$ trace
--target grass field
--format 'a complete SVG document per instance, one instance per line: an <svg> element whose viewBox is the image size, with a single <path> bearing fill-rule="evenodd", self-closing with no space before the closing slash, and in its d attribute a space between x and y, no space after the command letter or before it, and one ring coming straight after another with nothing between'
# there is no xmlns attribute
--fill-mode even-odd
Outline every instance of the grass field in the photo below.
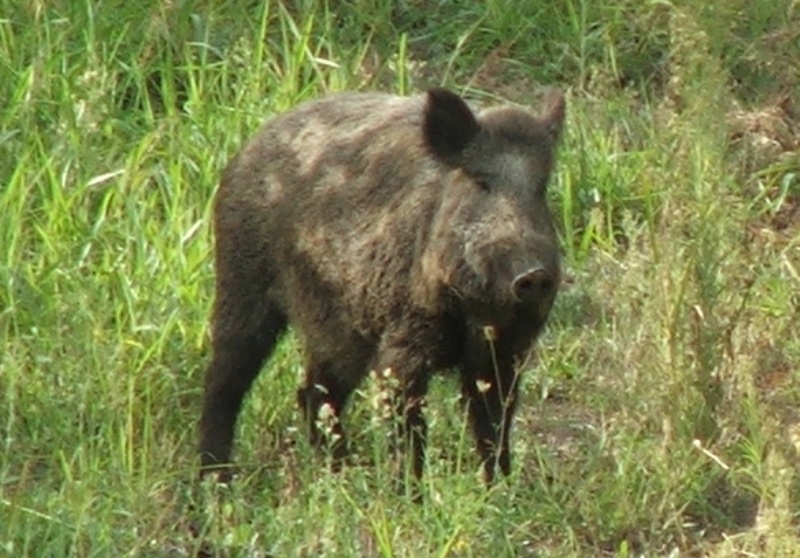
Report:
<svg viewBox="0 0 800 558"><path fill-rule="evenodd" d="M0 555L42 557L175 556L592 556L800 556L800 4L793 0L662 1L612 0L465 0L123 1L0 0ZM484 490L452 380L437 380L429 401L430 452L420 505L392 490L385 428L369 407L374 386L365 384L345 417L361 456L374 463L333 474L319 464L300 432L294 393L301 368L296 347L288 338L260 377L241 417L235 456L244 473L230 487L196 483L196 426L208 346L207 317L214 290L208 211L221 169L265 117L330 91L370 88L411 94L443 84L479 102L535 103L540 88L555 85L568 93L568 122L551 194L567 265L576 280L563 291L526 381L513 441L516 459L512 477Z"/></svg>

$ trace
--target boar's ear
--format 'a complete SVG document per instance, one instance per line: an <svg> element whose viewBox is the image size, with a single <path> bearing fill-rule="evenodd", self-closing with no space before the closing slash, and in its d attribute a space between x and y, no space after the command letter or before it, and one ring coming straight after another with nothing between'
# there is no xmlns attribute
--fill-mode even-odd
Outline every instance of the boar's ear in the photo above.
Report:
<svg viewBox="0 0 800 558"><path fill-rule="evenodd" d="M468 144L473 140L481 129L473 113L462 98L451 91L441 88L432 88L427 91L427 101L425 109L423 128L424 137L433 154L451 163L455 163Z"/></svg>
<svg viewBox="0 0 800 558"><path fill-rule="evenodd" d="M565 118L566 102L563 93L557 90L552 90L545 94L543 101L543 110L541 120L545 126L548 134L554 143L558 141L561 135Z"/></svg>

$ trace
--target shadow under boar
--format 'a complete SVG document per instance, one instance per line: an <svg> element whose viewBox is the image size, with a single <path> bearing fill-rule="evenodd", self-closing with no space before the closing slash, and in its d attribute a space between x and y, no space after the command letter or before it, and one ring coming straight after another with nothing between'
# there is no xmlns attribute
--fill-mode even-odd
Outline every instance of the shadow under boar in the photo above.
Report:
<svg viewBox="0 0 800 558"><path fill-rule="evenodd" d="M214 205L216 289L212 320L213 355L206 375L200 446L202 471L227 475L235 424L242 400L283 331L291 324L303 346L306 377L298 395L312 443L317 447L331 445L335 459L344 456L346 445L338 416L352 392L369 371L390 371L399 387L393 397L402 436L416 478L422 474L426 428L422 411L429 380L436 371L457 371L487 483L493 479L497 465L505 475L510 471L509 432L519 387L516 368L544 326L560 283L559 255L556 236L546 202L546 186L554 164L554 152L564 122L565 102L562 93L550 93L539 116L508 106L474 113L459 95L437 87L413 98L374 93L345 93L309 102L268 122L225 169ZM332 435L319 427L320 414L333 415Z"/></svg>

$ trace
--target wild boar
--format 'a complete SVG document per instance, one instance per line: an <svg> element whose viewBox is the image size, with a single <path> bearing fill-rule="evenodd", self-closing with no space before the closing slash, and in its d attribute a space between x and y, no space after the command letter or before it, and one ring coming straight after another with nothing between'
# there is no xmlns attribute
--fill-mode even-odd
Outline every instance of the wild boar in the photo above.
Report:
<svg viewBox="0 0 800 558"><path fill-rule="evenodd" d="M423 469L426 433L423 405L430 378L439 370L458 373L486 482L492 482L497 467L506 475L510 470L509 433L519 389L517 366L545 325L561 281L557 237L546 202L546 191L565 117L565 101L562 93L551 92L538 115L509 105L475 113L460 96L440 87L417 96L403 97L377 93L346 93L308 102L267 122L224 170L214 206L216 294L211 321L213 354L205 380L200 447L202 471L227 472L237 417L243 398L282 334L290 324L298 336L305 359L305 383L297 392L313 445L332 445L336 458L345 455L344 433L338 418L352 392L370 371L391 371L398 383L396 411L414 475L419 478ZM321 411L335 417L334 440L317 425Z"/></svg>

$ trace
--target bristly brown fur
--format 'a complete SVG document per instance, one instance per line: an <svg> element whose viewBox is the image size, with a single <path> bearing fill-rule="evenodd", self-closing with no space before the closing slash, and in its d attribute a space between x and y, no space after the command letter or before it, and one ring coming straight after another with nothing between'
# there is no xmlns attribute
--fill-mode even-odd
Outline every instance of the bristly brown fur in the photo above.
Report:
<svg viewBox="0 0 800 558"><path fill-rule="evenodd" d="M444 369L458 370L487 480L492 480L497 464L506 475L510 468L508 435L518 387L514 361L527 351L544 326L560 280L556 238L545 201L545 190L564 116L562 95L538 118L521 109L506 107L475 115L458 95L437 88L425 95L407 98L378 94L343 94L308 103L269 121L225 169L214 206L216 295L212 318L213 355L206 377L200 448L203 470L223 469L229 461L235 423L244 396L283 331L291 324L301 339L305 354L306 382L297 393L313 444L332 443L316 424L322 406L338 416L352 391L369 371L391 369L399 380L398 407L415 474L421 474L424 458L425 423L421 406L431 374ZM334 422L334 454L341 458L346 448L340 422ZM484 332L493 331L491 348Z"/></svg>

